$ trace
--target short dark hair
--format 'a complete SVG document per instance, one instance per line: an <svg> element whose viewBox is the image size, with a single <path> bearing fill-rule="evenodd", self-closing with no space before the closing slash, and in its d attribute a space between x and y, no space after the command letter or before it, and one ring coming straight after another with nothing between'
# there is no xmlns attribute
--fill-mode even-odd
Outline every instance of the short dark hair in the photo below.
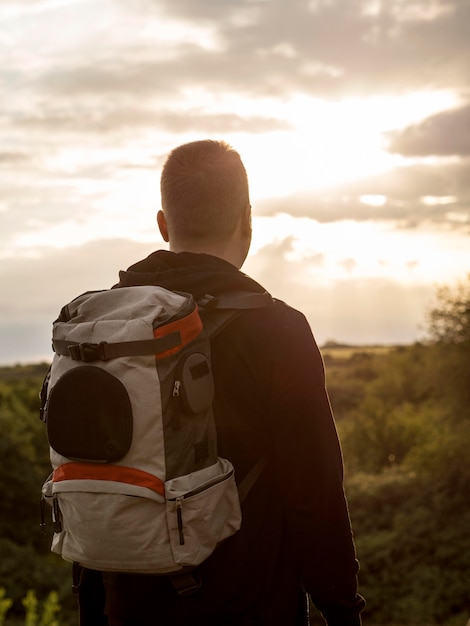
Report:
<svg viewBox="0 0 470 626"><path fill-rule="evenodd" d="M249 190L246 170L237 151L224 141L202 140L182 145L174 149L168 156L163 168L161 178L161 199L170 235L185 240L201 240L228 239L233 232L242 214L249 202Z"/></svg>

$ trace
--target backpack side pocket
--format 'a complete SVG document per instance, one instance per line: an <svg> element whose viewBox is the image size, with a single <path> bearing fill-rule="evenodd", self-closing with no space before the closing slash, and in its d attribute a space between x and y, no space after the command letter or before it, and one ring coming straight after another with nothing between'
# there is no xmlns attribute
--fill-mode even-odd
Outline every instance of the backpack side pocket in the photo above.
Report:
<svg viewBox="0 0 470 626"><path fill-rule="evenodd" d="M174 559L177 564L184 567L196 566L206 559L220 542L234 534L241 526L241 513L237 487L235 481L234 468L228 460L219 458L215 465L168 481L165 486L167 519L170 541Z"/></svg>

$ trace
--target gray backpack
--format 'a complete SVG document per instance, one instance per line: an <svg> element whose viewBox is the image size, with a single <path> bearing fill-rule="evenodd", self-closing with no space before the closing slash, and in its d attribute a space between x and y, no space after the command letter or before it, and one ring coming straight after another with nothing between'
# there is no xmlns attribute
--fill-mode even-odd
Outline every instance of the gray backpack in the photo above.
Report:
<svg viewBox="0 0 470 626"><path fill-rule="evenodd" d="M134 286L83 294L64 307L53 325L54 359L43 387L41 417L46 422L53 472L42 487L43 501L51 505L54 533L51 550L66 559L92 569L124 572L166 574L193 568L206 559L220 542L234 534L241 525L240 492L245 496L262 470L262 464L257 464L237 489L232 462L218 456L216 432L212 408L214 385L211 367L211 339L238 313L246 309L267 306L273 302L269 294L235 293L218 299L208 296L198 303L190 294L173 292L157 286Z"/></svg>

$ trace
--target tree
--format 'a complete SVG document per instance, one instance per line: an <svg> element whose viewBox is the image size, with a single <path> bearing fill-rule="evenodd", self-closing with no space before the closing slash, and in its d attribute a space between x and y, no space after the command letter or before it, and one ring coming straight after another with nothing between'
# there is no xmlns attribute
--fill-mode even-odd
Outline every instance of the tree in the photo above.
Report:
<svg viewBox="0 0 470 626"><path fill-rule="evenodd" d="M470 272L467 276L466 281L459 281L455 287L443 286L438 287L436 294L436 300L434 304L428 312L428 330L432 340L437 343L454 344L470 341Z"/></svg>
<svg viewBox="0 0 470 626"><path fill-rule="evenodd" d="M14 602L9 613L9 624L24 610L21 601L27 589L33 589L40 598L55 590L59 592L61 605L69 612L75 609L70 588L70 565L50 553L50 536L44 537L39 532L40 513L39 504L42 483L51 470L45 426L39 419L39 400L38 395L47 365L6 368L0 368L0 487L2 495L0 502L0 585ZM2 600L0 595L0 618L2 613Z"/></svg>
<svg viewBox="0 0 470 626"><path fill-rule="evenodd" d="M442 286L437 288L435 302L428 312L428 331L436 351L436 369L439 373L438 383L441 387L447 414L453 423L463 423L470 420L470 273L465 280L458 282L454 287Z"/></svg>

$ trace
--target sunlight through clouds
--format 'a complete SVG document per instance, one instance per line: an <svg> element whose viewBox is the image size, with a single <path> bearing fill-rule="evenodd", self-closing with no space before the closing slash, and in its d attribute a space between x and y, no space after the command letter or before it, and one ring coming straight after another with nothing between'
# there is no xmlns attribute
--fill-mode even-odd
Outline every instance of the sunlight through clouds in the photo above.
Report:
<svg viewBox="0 0 470 626"><path fill-rule="evenodd" d="M361 223L349 220L323 224L307 218L293 218L286 214L275 217L255 219L254 237L252 253L256 255L272 242L279 244L289 238L288 249L283 252L286 261L302 262L304 266L303 281L313 285L327 285L336 280L352 276L356 279L382 278L407 285L428 283L430 276L433 281L446 283L453 280L456 265L470 266L470 251L466 237L457 232L450 231L438 237L432 228L420 227L417 232L398 228L391 222L373 222ZM308 261L315 258L313 265Z"/></svg>
<svg viewBox="0 0 470 626"><path fill-rule="evenodd" d="M254 198L285 195L300 189L314 189L383 172L403 164L404 158L386 152L384 135L389 128L403 127L420 120L445 107L454 106L457 101L454 93L444 91L435 93L425 92L402 97L379 97L362 100L350 98L340 102L326 102L304 96L293 96L288 102L258 102L256 106L264 112L291 125L291 129L281 130L270 135L234 137L245 158L250 175L252 191ZM250 106L249 102L240 102L236 109L242 111Z"/></svg>

